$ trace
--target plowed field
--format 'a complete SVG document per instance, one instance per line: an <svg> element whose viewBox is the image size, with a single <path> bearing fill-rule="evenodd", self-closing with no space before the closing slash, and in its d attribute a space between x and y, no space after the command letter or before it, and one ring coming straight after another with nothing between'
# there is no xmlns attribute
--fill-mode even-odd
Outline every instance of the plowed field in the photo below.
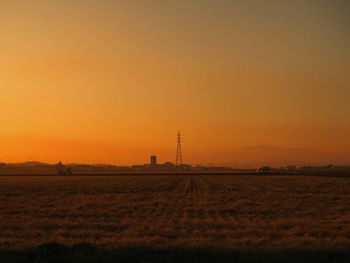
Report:
<svg viewBox="0 0 350 263"><path fill-rule="evenodd" d="M45 243L54 242L70 245L85 242L104 247L116 247L126 245L164 246L181 245L206 245L233 248L293 248L318 247L336 248L350 245L350 179L344 178L317 177L247 176L110 176L90 177L86 176L66 177L5 177L0 177L0 247L8 249L32 247Z"/></svg>

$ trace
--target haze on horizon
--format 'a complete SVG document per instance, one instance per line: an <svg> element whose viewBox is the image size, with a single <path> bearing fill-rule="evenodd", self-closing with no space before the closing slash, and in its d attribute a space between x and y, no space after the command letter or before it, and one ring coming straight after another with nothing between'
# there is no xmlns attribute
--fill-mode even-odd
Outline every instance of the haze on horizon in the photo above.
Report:
<svg viewBox="0 0 350 263"><path fill-rule="evenodd" d="M183 134L184 161L190 163L208 163L217 152L226 163L231 161L230 151L250 146L265 145L305 149L339 154L341 160L350 155L350 16L350 2L341 0L278 1L180 0L145 1L75 0L29 1L5 0L0 3L0 31L2 38L0 45L0 161L15 162L28 160L126 164L146 162L150 154L157 154L162 161L175 160L176 134L179 128ZM253 155L249 163L257 161ZM338 155L332 155L333 159L337 160Z"/></svg>

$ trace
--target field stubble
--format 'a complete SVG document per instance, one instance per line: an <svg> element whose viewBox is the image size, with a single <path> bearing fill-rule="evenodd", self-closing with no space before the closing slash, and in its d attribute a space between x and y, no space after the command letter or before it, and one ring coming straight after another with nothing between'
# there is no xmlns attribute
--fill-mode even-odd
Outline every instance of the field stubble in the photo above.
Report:
<svg viewBox="0 0 350 263"><path fill-rule="evenodd" d="M8 249L21 249L35 246L45 243L54 242L70 245L84 242L103 247L112 248L131 245L146 246L204 246L246 249L297 248L345 248L350 246L350 179L345 178L256 176L108 176L94 177L0 177L0 247Z"/></svg>

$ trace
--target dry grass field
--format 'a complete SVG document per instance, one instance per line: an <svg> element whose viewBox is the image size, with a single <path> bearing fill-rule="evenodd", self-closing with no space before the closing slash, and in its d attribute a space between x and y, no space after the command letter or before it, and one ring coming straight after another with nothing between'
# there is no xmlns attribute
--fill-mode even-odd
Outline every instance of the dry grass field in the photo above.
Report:
<svg viewBox="0 0 350 263"><path fill-rule="evenodd" d="M347 250L350 246L350 178L286 176L123 176L29 177L10 177L2 176L0 180L0 248L7 251L25 250L49 243L55 243L71 246L81 243L87 243L102 249L114 249L122 247L155 248L159 249L180 248L203 248L246 251L301 250Z"/></svg>

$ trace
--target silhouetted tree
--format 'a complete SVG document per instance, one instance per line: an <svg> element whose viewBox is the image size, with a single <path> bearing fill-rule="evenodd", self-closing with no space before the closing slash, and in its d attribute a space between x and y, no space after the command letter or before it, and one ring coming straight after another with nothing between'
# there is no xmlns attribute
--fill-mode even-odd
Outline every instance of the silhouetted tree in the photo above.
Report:
<svg viewBox="0 0 350 263"><path fill-rule="evenodd" d="M68 175L72 174L71 167L66 167L61 161L56 165L58 172L58 174L61 175Z"/></svg>

